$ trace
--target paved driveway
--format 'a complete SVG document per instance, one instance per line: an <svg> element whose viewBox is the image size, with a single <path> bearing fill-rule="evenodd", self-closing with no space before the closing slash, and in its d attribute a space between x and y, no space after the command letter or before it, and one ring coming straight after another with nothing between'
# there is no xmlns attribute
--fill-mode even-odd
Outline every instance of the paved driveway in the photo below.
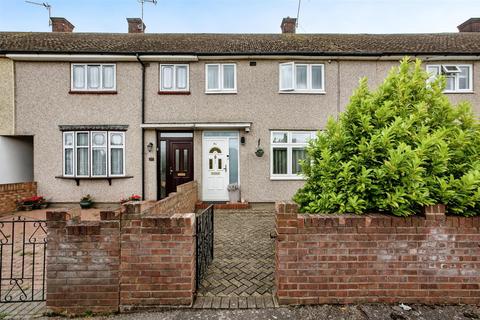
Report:
<svg viewBox="0 0 480 320"><path fill-rule="evenodd" d="M270 233L274 231L274 210L221 211L215 211L215 218L214 259L207 272L206 276L201 283L194 306L196 308L252 308L275 307L275 302L272 295L274 287L274 239L270 239Z"/></svg>

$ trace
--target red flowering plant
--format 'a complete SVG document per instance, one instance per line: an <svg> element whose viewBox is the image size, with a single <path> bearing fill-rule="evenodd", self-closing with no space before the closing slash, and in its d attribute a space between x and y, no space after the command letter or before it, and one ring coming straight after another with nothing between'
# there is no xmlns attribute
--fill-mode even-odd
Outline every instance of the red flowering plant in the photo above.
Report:
<svg viewBox="0 0 480 320"><path fill-rule="evenodd" d="M25 210L33 209L37 209L46 208L47 204L46 199L42 196L31 196L33 197L29 197L18 199L16 203L17 207L18 210L22 210L27 209Z"/></svg>
<svg viewBox="0 0 480 320"><path fill-rule="evenodd" d="M121 204L131 201L141 201L142 199L143 198L139 195L133 194L127 198L122 198L120 201Z"/></svg>

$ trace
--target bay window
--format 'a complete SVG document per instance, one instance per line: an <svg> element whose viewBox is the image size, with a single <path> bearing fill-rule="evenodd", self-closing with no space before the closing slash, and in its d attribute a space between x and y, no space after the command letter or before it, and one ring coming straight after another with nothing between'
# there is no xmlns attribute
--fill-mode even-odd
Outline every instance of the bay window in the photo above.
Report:
<svg viewBox="0 0 480 320"><path fill-rule="evenodd" d="M271 131L271 179L301 179L301 161L306 158L306 153L305 149L309 140L314 139L316 135L316 131Z"/></svg>
<svg viewBox="0 0 480 320"><path fill-rule="evenodd" d="M160 67L160 91L189 91L189 64L161 64Z"/></svg>
<svg viewBox="0 0 480 320"><path fill-rule="evenodd" d="M63 177L100 177L125 176L125 132L95 131L71 131L69 132L63 132Z"/></svg>
<svg viewBox="0 0 480 320"><path fill-rule="evenodd" d="M426 69L430 76L428 80L430 82L440 75L444 76L446 80L446 86L444 92L449 93L473 92L473 78L472 65L457 65L449 64L447 65L427 65Z"/></svg>
<svg viewBox="0 0 480 320"><path fill-rule="evenodd" d="M71 91L116 91L116 64L71 64Z"/></svg>
<svg viewBox="0 0 480 320"><path fill-rule="evenodd" d="M289 62L287 63L281 63L279 66L279 88L280 92L319 93L324 93L324 64L309 64Z"/></svg>
<svg viewBox="0 0 480 320"><path fill-rule="evenodd" d="M227 63L225 64L206 64L206 93L236 93L236 64Z"/></svg>

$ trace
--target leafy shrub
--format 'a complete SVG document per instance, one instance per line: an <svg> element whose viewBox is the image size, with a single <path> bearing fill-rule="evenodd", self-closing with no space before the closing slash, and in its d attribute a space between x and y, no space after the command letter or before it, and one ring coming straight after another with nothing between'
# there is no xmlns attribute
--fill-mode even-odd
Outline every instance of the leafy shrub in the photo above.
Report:
<svg viewBox="0 0 480 320"><path fill-rule="evenodd" d="M338 120L329 119L326 130L318 133L317 139L311 141L307 149L307 158L302 165L303 172L307 179L305 186L298 191L294 197L303 212L318 213L346 213L386 212L401 216L407 216L420 212L423 206L434 204L446 204L449 213L468 216L476 215L480 207L480 127L466 102L454 107L443 93L446 80L442 77L429 83L429 76L423 69L419 60L412 62L405 58L398 67L393 68L384 82L376 91L369 91L366 79L362 79L358 88L351 98L345 112L340 115Z"/></svg>

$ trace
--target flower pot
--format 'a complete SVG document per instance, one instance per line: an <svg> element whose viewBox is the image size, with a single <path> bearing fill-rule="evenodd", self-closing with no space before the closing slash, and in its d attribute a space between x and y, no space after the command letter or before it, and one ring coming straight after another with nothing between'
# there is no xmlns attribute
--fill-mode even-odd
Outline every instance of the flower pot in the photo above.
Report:
<svg viewBox="0 0 480 320"><path fill-rule="evenodd" d="M32 211L33 209L33 204L23 204L23 210L28 211Z"/></svg>
<svg viewBox="0 0 480 320"><path fill-rule="evenodd" d="M264 150L262 148L258 148L255 152L256 156L258 157L262 157L264 154Z"/></svg>
<svg viewBox="0 0 480 320"><path fill-rule="evenodd" d="M92 201L86 200L82 200L81 202L80 200L80 204L79 202L81 208L83 209L87 209L91 208L92 204L93 204Z"/></svg>
<svg viewBox="0 0 480 320"><path fill-rule="evenodd" d="M240 201L240 190L238 189L234 190L229 190L229 201L232 203L236 203Z"/></svg>

